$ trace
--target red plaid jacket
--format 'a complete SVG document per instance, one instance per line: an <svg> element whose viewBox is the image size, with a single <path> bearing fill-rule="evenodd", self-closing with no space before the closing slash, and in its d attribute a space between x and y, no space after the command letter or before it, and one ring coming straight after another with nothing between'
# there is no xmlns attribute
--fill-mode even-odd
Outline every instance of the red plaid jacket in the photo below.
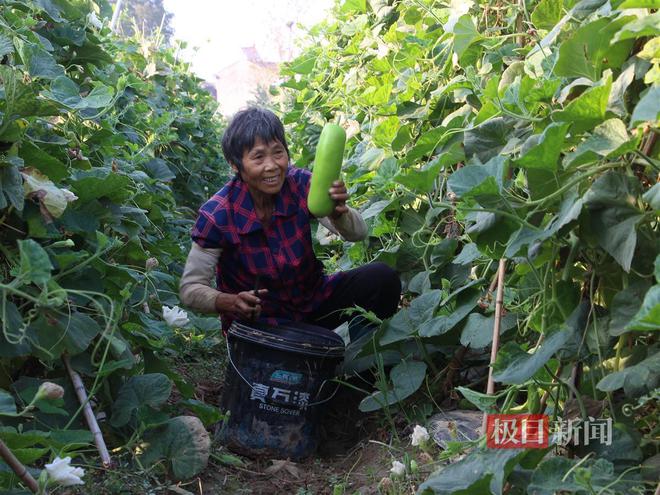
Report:
<svg viewBox="0 0 660 495"><path fill-rule="evenodd" d="M324 275L322 265L313 252L310 221L313 217L308 210L307 201L311 175L309 171L290 166L281 191L277 196L270 224L265 228L258 219L250 194L244 182L236 176L202 206L192 232L192 240L204 248L222 248L216 269L217 287L220 291L230 293L253 290L258 276L258 287L268 289L268 294L262 297L261 321L273 324L287 320L301 321L330 296L343 274ZM224 329L228 328L235 316L231 314L221 314Z"/></svg>

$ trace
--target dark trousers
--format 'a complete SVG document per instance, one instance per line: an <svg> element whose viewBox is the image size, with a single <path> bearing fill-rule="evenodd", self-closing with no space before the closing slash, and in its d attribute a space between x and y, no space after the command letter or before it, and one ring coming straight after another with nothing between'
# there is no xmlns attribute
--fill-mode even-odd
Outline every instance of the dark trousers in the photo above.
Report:
<svg viewBox="0 0 660 495"><path fill-rule="evenodd" d="M343 278L335 290L332 296L322 303L320 307L306 320L309 322L326 328L333 329L344 323L354 319L356 315L344 314L342 310L358 306L374 313L378 318L383 319L391 317L397 311L401 290L401 282L396 272L385 263L374 262L345 272ZM363 334L368 327L360 330L351 331L351 341Z"/></svg>

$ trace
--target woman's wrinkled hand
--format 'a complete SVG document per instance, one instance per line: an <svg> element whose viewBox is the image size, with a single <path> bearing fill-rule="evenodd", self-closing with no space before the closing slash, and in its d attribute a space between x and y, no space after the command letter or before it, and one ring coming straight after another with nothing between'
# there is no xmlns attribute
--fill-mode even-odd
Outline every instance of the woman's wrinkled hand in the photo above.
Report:
<svg viewBox="0 0 660 495"><path fill-rule="evenodd" d="M261 298L268 293L268 289L260 289L256 291L257 295L255 295L255 291L245 291L234 294L220 293L216 298L215 305L218 312L223 312L232 313L241 319L248 320L255 320L259 318L262 309L261 302Z"/></svg>
<svg viewBox="0 0 660 495"><path fill-rule="evenodd" d="M350 195L347 190L343 181L338 180L333 182L333 183L329 190L329 194L331 199L335 202L335 206L332 213L328 216L333 219L336 219L348 212L348 208L345 204Z"/></svg>

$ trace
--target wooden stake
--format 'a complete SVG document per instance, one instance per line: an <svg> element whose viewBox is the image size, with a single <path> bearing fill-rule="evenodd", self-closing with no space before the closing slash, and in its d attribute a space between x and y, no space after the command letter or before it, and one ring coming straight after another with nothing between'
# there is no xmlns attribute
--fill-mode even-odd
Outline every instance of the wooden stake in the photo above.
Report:
<svg viewBox="0 0 660 495"><path fill-rule="evenodd" d="M499 262L497 278L497 288L494 323L492 341L489 372L486 393L491 396L495 390L493 376L493 365L496 360L499 346L500 330L502 316L504 285L504 276L506 261L503 257ZM486 433L487 414L484 413L482 425L482 433Z"/></svg>
<svg viewBox="0 0 660 495"><path fill-rule="evenodd" d="M525 7L524 4L524 0L518 0L518 5L519 11L516 18L516 29L518 33L522 33L524 28L523 21L523 15ZM524 34L520 34L517 37L517 44L522 48L525 44L525 38Z"/></svg>
<svg viewBox="0 0 660 495"><path fill-rule="evenodd" d="M86 391L80 375L72 369L68 355L63 355L62 359L72 382L79 401L83 407L83 412L88 426L94 437L94 441L102 461L103 466L106 468L112 467L113 463L107 448L101 431L99 427L95 416L90 405Z"/></svg>
<svg viewBox="0 0 660 495"><path fill-rule="evenodd" d="M34 494L39 492L39 485L32 475L28 472L26 468L14 455L6 444L0 439L0 456L12 469L16 474Z"/></svg>

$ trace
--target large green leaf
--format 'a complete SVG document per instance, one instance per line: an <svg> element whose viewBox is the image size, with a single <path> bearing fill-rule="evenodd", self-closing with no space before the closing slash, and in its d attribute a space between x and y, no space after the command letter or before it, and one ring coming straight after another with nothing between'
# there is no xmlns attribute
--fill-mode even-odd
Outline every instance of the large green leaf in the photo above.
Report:
<svg viewBox="0 0 660 495"><path fill-rule="evenodd" d="M213 425L225 418L225 417L219 408L195 399L187 399L179 402L179 405L193 412L203 423L206 428Z"/></svg>
<svg viewBox="0 0 660 495"><path fill-rule="evenodd" d="M493 330L495 319L495 315L485 316L478 313L471 313L468 318L461 334L461 344L467 347L478 349L482 349L490 346L492 342ZM517 322L517 316L514 314L508 314L502 318L500 328L500 335L515 327Z"/></svg>
<svg viewBox="0 0 660 495"><path fill-rule="evenodd" d="M592 228L601 247L606 251L622 266L625 271L629 271L634 254L637 241L636 224L642 220L643 214L636 208L630 205L630 198L636 196L639 192L639 183L635 179L623 174L615 172L609 172L596 180L589 191L584 195L584 204L589 208Z"/></svg>
<svg viewBox="0 0 660 495"><path fill-rule="evenodd" d="M79 171L74 174L76 181L72 186L72 189L79 198L79 202L83 203L95 199L106 197L118 203L120 203L132 195L132 189L133 181L127 176L113 171L112 169L103 167L96 167L89 171Z"/></svg>
<svg viewBox="0 0 660 495"><path fill-rule="evenodd" d="M464 245L459 254L454 258L453 263L460 265L465 265L469 264L478 259L481 255L476 244L472 243L467 243L469 244Z"/></svg>
<svg viewBox="0 0 660 495"><path fill-rule="evenodd" d="M536 134L527 139L523 145L521 151L521 156L513 162L517 167L530 168L549 170L556 170L559 156L560 155L569 125L568 123L559 124L555 123L546 127L542 134Z"/></svg>
<svg viewBox="0 0 660 495"><path fill-rule="evenodd" d="M610 45L610 41L614 38L617 32L631 17L625 17L614 20L607 18L602 18L582 26L573 32L571 36L560 45L559 56L554 68L554 73L559 76L570 77L586 77L593 81L600 79L603 68L618 68L627 59L633 41L624 41Z"/></svg>
<svg viewBox="0 0 660 495"><path fill-rule="evenodd" d="M591 212L592 227L596 234L600 246L612 256L621 266L627 272L629 272L634 255L637 242L637 225L643 218L643 214L631 207L617 207L619 206L601 209Z"/></svg>
<svg viewBox="0 0 660 495"><path fill-rule="evenodd" d="M436 307L439 303L443 292L439 290L432 290L414 299L409 307L401 309L390 319L385 321L379 342L382 345L388 345L406 339L414 333L415 333L418 327L431 318Z"/></svg>
<svg viewBox="0 0 660 495"><path fill-rule="evenodd" d="M644 94L636 106L631 117L630 122L631 125L635 125L641 122L650 122L656 125L660 117L660 86L652 86L646 90Z"/></svg>
<svg viewBox="0 0 660 495"><path fill-rule="evenodd" d="M414 147L406 154L406 161L412 163L422 157L432 154L438 146L444 142L449 138L450 134L447 133L447 129L443 127L437 127L423 133L417 140Z"/></svg>
<svg viewBox="0 0 660 495"><path fill-rule="evenodd" d="M50 85L50 89L43 92L43 96L60 104L68 108L76 110L95 109L100 109L109 106L113 100L113 89L107 86L99 85L95 87L85 96L81 96L81 91L77 84L66 76L61 76L54 79Z"/></svg>
<svg viewBox="0 0 660 495"><path fill-rule="evenodd" d="M141 407L146 406L157 408L165 403L170 396L172 385L168 377L160 373L153 373L131 377L121 388L112 407L112 414L110 422L113 426L118 427L126 425Z"/></svg>
<svg viewBox="0 0 660 495"><path fill-rule="evenodd" d="M611 445L604 441L590 442L586 444L579 445L576 452L579 457L583 457L587 455L593 455L599 460L605 460L611 462L616 468L616 473L621 473L624 467L638 466L644 456L640 444L640 438L638 432L629 424L613 421L611 439ZM638 472L635 472L626 479L633 480L638 479Z"/></svg>
<svg viewBox="0 0 660 495"><path fill-rule="evenodd" d="M660 283L650 288L645 295L640 309L626 327L626 330L641 331L656 331L660 330Z"/></svg>
<svg viewBox="0 0 660 495"><path fill-rule="evenodd" d="M495 117L484 122L475 127L466 130L464 139L465 155L469 159L475 154L483 164L492 158L499 155L500 152L508 142L511 136L513 128L513 124L512 120L501 117Z"/></svg>
<svg viewBox="0 0 660 495"><path fill-rule="evenodd" d="M660 384L660 352L655 352L654 354L642 361L634 365L627 367L620 371L611 373L600 380L597 385L597 389L607 392L611 392L623 388L628 397L633 397L654 389Z"/></svg>
<svg viewBox="0 0 660 495"><path fill-rule="evenodd" d="M367 8L366 0L345 0L342 4L340 11L343 13L354 13L358 12L359 13L366 12Z"/></svg>
<svg viewBox="0 0 660 495"><path fill-rule="evenodd" d="M17 410L14 398L11 394L4 390L0 389L0 416L7 416L5 415L13 416L17 414Z"/></svg>
<svg viewBox="0 0 660 495"><path fill-rule="evenodd" d="M52 55L45 50L34 43L30 42L26 42L16 37L15 44L25 66L31 77L36 78L41 78L51 80L60 77L64 77L64 68L56 62Z"/></svg>
<svg viewBox="0 0 660 495"><path fill-rule="evenodd" d="M208 433L199 419L192 416L180 416L168 420L165 424L147 432L145 438L147 447L140 459L143 464L150 466L160 459L165 459L172 472L173 477L180 480L191 478L205 469L207 465L210 452L211 442Z"/></svg>
<svg viewBox="0 0 660 495"><path fill-rule="evenodd" d="M0 334L0 357L11 357L24 356L30 353L30 346L26 338L20 331L24 327L23 322L23 318L15 304L7 300L5 296L0 299L0 323L2 324Z"/></svg>
<svg viewBox="0 0 660 495"><path fill-rule="evenodd" d="M507 169L507 162L505 157L495 157L483 165L470 165L462 167L451 175L448 180L448 186L455 193L457 197L464 199L473 197L482 205L487 206L497 202L500 197L504 175Z"/></svg>
<svg viewBox="0 0 660 495"><path fill-rule="evenodd" d="M504 482L515 466L525 454L525 450L519 449L493 449L491 450L475 450L459 461L444 467L433 473L425 482L420 485L419 493L423 494L432 493L436 495L449 495L453 494L476 495L492 494L502 495Z"/></svg>
<svg viewBox="0 0 660 495"><path fill-rule="evenodd" d="M591 129L598 124L605 120L607 105L612 84L612 79L611 74L609 74L596 85L588 89L578 97L570 102L563 110L553 112L552 116L553 120L572 124L571 129L571 133L579 133Z"/></svg>
<svg viewBox="0 0 660 495"><path fill-rule="evenodd" d="M18 460L24 464L32 464L50 451L46 448L27 448L25 449L12 449L12 453L15 455Z"/></svg>
<svg viewBox="0 0 660 495"><path fill-rule="evenodd" d="M648 36L657 36L660 32L660 13L657 12L650 15L646 15L642 17L629 22L619 30L613 40L613 43L623 40L628 40L640 38Z"/></svg>
<svg viewBox="0 0 660 495"><path fill-rule="evenodd" d="M624 0L618 7L619 9L638 8L659 8L660 4L657 0Z"/></svg>
<svg viewBox="0 0 660 495"><path fill-rule="evenodd" d="M154 158L143 165L148 174L153 178L162 181L169 181L173 180L177 176L171 170L168 166L165 160L158 158Z"/></svg>
<svg viewBox="0 0 660 495"><path fill-rule="evenodd" d="M364 398L359 405L360 410L364 412L369 412L377 410L399 402L413 394L421 385L426 375L426 371L427 367L425 363L417 361L404 361L392 368L390 375L390 379L392 383L391 389L383 390L379 390Z"/></svg>
<svg viewBox="0 0 660 495"><path fill-rule="evenodd" d="M20 264L17 275L24 281L28 283L34 283L43 285L50 280L51 274L53 267L46 251L35 241L31 239L19 240L18 244L20 256Z"/></svg>
<svg viewBox="0 0 660 495"><path fill-rule="evenodd" d="M605 208L611 206L624 206L632 204L631 198L638 197L640 190L640 184L635 178L619 172L610 171L596 179L589 190L583 197L583 201L586 206L594 209Z"/></svg>
<svg viewBox="0 0 660 495"><path fill-rule="evenodd" d="M499 349L496 362L493 365L493 377L496 381L508 384L523 384L533 376L540 369L545 365L554 354L565 346L573 336L573 329L566 329L556 331L546 337L538 348L532 353L527 352L514 342L507 342L504 346Z"/></svg>
<svg viewBox="0 0 660 495"><path fill-rule="evenodd" d="M550 30L558 23L562 16L563 0L541 0L532 13L532 21L537 28L541 29Z"/></svg>
<svg viewBox="0 0 660 495"><path fill-rule="evenodd" d="M656 211L660 211L660 183L656 183L648 190L643 194L643 199L649 204L652 209Z"/></svg>
<svg viewBox="0 0 660 495"><path fill-rule="evenodd" d="M488 394L477 392L465 387L455 387L468 401L474 405L481 411L488 413L497 413L498 409L497 404L498 400L509 392L505 389L496 394Z"/></svg>
<svg viewBox="0 0 660 495"><path fill-rule="evenodd" d="M0 439L13 449L25 448L37 445L49 445L49 440L52 432L48 432L36 430L26 430L19 432L15 427L9 426L0 426Z"/></svg>
<svg viewBox="0 0 660 495"><path fill-rule="evenodd" d="M471 44L480 38L480 35L470 15L463 15L458 20L453 28L454 38L454 52L460 57L464 54Z"/></svg>
<svg viewBox="0 0 660 495"><path fill-rule="evenodd" d="M638 475L631 472L621 476L615 472L613 464L603 459L592 460L578 459L569 459L564 456L550 457L541 463L534 472L528 488L528 493L536 495L553 495L559 492L564 493L575 493L579 494L600 491L610 490L614 493L633 493L628 491L639 484Z"/></svg>
<svg viewBox="0 0 660 495"><path fill-rule="evenodd" d="M433 318L420 325L418 329L418 333L420 337L435 337L446 333L450 331L468 315L474 308L477 304L478 296L474 291L466 291L457 298L456 307L451 310L443 310L447 313Z"/></svg>
<svg viewBox="0 0 660 495"><path fill-rule="evenodd" d="M412 300L408 309L410 319L413 325L418 326L432 317L442 297L443 291L437 289L433 289L423 294Z"/></svg>
<svg viewBox="0 0 660 495"><path fill-rule="evenodd" d="M565 161L565 166L575 166L607 158L616 158L626 153L634 151L638 144L638 139L631 139L627 131L625 123L617 118L607 120L595 128L592 135L579 145L575 151L567 155Z"/></svg>
<svg viewBox="0 0 660 495"><path fill-rule="evenodd" d="M10 204L19 211L23 211L24 198L24 194L21 175L17 167L10 163L3 163L0 158L0 210L4 209Z"/></svg>
<svg viewBox="0 0 660 495"><path fill-rule="evenodd" d="M13 52L14 50L14 46L11 39L4 35L0 35L0 58L1 58Z"/></svg>
<svg viewBox="0 0 660 495"><path fill-rule="evenodd" d="M19 150L19 156L23 159L25 166L34 167L48 177L51 181L59 181L68 176L67 166L58 159L43 150L34 144L29 142L23 142Z"/></svg>
<svg viewBox="0 0 660 495"><path fill-rule="evenodd" d="M642 305L642 301L649 288L648 283L633 283L628 287L619 292L614 296L610 305L611 314L608 330L610 335L617 336L623 334L629 329L628 326L634 324L633 319L640 309ZM659 320L656 324L656 326L660 324Z"/></svg>
<svg viewBox="0 0 660 495"><path fill-rule="evenodd" d="M421 192L431 192L434 188L434 182L442 167L442 165L439 159L434 159L419 170L408 170L402 173L398 173L393 179L395 181L405 186L412 191Z"/></svg>
<svg viewBox="0 0 660 495"><path fill-rule="evenodd" d="M28 328L28 337L33 346L33 353L46 361L57 359L65 352L75 355L85 351L93 340L100 332L101 328L97 322L89 316L73 310L70 314L52 315L43 315L32 322Z"/></svg>

